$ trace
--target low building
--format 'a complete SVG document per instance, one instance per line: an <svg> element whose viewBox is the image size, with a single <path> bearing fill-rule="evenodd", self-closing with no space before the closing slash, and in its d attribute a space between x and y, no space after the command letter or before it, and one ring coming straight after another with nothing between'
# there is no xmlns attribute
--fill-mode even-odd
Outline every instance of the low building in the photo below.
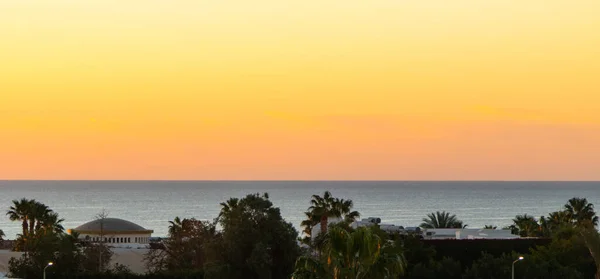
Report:
<svg viewBox="0 0 600 279"><path fill-rule="evenodd" d="M77 228L69 230L69 233L76 232L79 234L79 239L94 242L102 242L107 243L114 247L124 247L147 246L150 242L152 231L144 228L132 222L126 220L115 218L105 218L91 221L77 227Z"/></svg>
<svg viewBox="0 0 600 279"><path fill-rule="evenodd" d="M349 225L354 229L360 227L364 227L377 226L383 231L387 232L391 234L414 235L420 235L422 230L418 227L410 227L404 228L403 226L399 226L392 224L381 224L381 218L375 217L369 217L361 220L355 221ZM313 227L311 233L313 242L317 236L321 233L321 229L320 224ZM328 225L335 224L343 221L343 219L334 217L330 217L328 220Z"/></svg>
<svg viewBox="0 0 600 279"><path fill-rule="evenodd" d="M520 236L512 234L510 230L481 229L468 229L454 228L456 229L448 228L437 228L433 229L425 229L423 234L424 239L513 239L520 238Z"/></svg>
<svg viewBox="0 0 600 279"><path fill-rule="evenodd" d="M355 229L359 227L368 227L376 225L378 225L380 229L386 232L391 233L396 233L405 234L406 232L405 228L402 226L397 226L393 224L383 224L381 223L381 219L377 217L371 217L360 220L361 221L356 221L351 224L351 227Z"/></svg>

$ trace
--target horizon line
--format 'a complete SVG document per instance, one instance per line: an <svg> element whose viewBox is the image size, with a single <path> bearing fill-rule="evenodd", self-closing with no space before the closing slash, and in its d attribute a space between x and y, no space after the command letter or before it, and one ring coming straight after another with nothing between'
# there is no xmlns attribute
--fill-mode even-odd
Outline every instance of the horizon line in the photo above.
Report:
<svg viewBox="0 0 600 279"><path fill-rule="evenodd" d="M495 179L485 180L471 180L467 179L461 180L452 179L448 180L437 180L415 179L404 180L400 179L368 179L364 180L348 179L347 180L341 179L281 179L283 180L275 179L200 179L196 180L192 179L0 179L0 182L83 182L600 182L600 180L499 180Z"/></svg>

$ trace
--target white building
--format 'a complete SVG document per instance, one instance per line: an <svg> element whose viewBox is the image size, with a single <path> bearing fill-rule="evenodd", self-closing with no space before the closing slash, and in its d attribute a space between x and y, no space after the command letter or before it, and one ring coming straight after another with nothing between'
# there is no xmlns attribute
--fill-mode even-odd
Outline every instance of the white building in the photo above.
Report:
<svg viewBox="0 0 600 279"><path fill-rule="evenodd" d="M510 239L521 238L517 235L513 235L510 230L481 229L463 229L457 228L453 229L449 228L438 228L434 229L425 229L423 235L424 239Z"/></svg>
<svg viewBox="0 0 600 279"><path fill-rule="evenodd" d="M391 233L406 233L406 232L405 228L401 226L397 226L393 224L381 224L381 219L376 217L371 217L360 220L361 221L356 221L351 224L351 227L355 229L359 227L367 227L371 226L378 225L380 229L386 232Z"/></svg>
<svg viewBox="0 0 600 279"><path fill-rule="evenodd" d="M378 225L380 229L386 232L391 233L398 233L402 234L413 233L419 233L420 235L421 230L417 227L405 228L401 226L397 226L392 224L381 224L381 219L376 217L369 217L358 221L355 221L349 225L355 229L359 227L367 227L371 226ZM318 224L312 228L311 235L313 241L321 232L321 228L320 224ZM328 219L328 225L329 225L341 222L344 219L332 217Z"/></svg>
<svg viewBox="0 0 600 279"><path fill-rule="evenodd" d="M69 230L69 233L75 232L79 233L79 239L94 242L99 242L103 241L113 247L144 247L148 245L153 230L146 229L132 222L116 218L105 218L88 222L74 229Z"/></svg>
<svg viewBox="0 0 600 279"><path fill-rule="evenodd" d="M311 235L311 240L313 240L314 241L317 236L321 233L321 225L319 222L318 224L313 227L312 226ZM344 220L341 218L334 217L330 217L329 216L327 225L335 224L340 222ZM328 228L328 226L326 229L327 232Z"/></svg>

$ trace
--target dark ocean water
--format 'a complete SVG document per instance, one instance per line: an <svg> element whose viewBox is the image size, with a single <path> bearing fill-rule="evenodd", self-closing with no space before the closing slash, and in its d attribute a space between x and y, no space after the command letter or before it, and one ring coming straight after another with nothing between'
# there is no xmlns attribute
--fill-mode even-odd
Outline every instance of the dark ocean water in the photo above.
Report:
<svg viewBox="0 0 600 279"><path fill-rule="evenodd" d="M312 195L320 194L329 189L335 196L353 200L356 208L364 217L380 217L383 222L406 226L417 226L426 214L438 210L450 211L474 229L489 224L500 226L509 225L514 215L527 213L538 217L560 209L568 199L575 196L587 198L590 202L600 205L600 182L366 182L271 182L250 181L246 182L204 181L177 182L159 181L0 181L0 208L5 212L10 206L13 199L27 198L39 200L54 209L64 220L65 228L73 228L92 219L99 212L106 209L110 217L127 219L149 229L155 230L155 236L166 236L168 221L177 216L201 219L213 219L219 214L220 203L231 197L242 197L250 193L268 193L275 206L280 207L283 217L298 228ZM14 238L21 226L5 217L0 217L0 229L4 230L8 238Z"/></svg>

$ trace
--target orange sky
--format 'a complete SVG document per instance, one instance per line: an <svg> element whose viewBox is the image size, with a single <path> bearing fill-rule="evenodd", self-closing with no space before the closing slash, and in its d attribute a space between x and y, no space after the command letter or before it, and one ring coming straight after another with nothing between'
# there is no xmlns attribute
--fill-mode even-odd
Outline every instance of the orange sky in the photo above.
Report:
<svg viewBox="0 0 600 279"><path fill-rule="evenodd" d="M0 179L284 179L513 180L600 180L600 0L404 1L395 0L263 1L38 0L10 0L0 2Z"/></svg>

